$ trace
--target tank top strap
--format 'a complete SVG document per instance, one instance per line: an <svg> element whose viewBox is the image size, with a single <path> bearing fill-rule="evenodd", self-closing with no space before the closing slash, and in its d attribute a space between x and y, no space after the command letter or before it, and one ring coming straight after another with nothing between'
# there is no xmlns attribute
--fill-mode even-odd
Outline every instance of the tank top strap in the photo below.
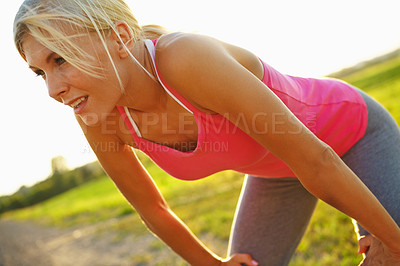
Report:
<svg viewBox="0 0 400 266"><path fill-rule="evenodd" d="M140 143L139 142L140 139L137 138L142 138L142 136L139 130L139 129L131 116L129 111L127 107L123 106L116 106L124 121L132 135L136 143Z"/></svg>
<svg viewBox="0 0 400 266"><path fill-rule="evenodd" d="M177 92L167 84L160 74L158 70L156 62L155 51L156 45L159 39L151 40L146 39L148 40L145 40L145 44L151 56L152 60L157 76L157 78L160 83L168 94L178 103L188 111L193 114L196 113L201 112Z"/></svg>

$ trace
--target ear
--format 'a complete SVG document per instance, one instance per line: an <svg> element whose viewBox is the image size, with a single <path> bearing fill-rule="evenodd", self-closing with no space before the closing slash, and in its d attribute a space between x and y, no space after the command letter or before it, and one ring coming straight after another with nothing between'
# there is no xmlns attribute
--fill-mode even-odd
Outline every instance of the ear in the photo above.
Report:
<svg viewBox="0 0 400 266"><path fill-rule="evenodd" d="M122 21L118 21L114 23L115 27L113 32L112 30L112 38L115 44L115 46L118 51L120 58L125 58L130 56L129 52L127 51L131 51L133 47L134 43L133 39L133 32L126 22Z"/></svg>

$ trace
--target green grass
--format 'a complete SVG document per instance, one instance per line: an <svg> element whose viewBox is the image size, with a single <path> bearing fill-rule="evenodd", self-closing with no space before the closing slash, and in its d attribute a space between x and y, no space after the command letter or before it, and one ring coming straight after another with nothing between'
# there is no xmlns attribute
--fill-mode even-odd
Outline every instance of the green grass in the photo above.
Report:
<svg viewBox="0 0 400 266"><path fill-rule="evenodd" d="M224 255L234 212L243 179L242 175L229 171L216 174L208 178L198 181L187 182L174 179L168 176L156 166L145 159L144 163L172 208L177 214L203 241L220 255ZM121 233L121 238L128 234L143 235L148 233L140 221L138 216L129 206L110 180L106 177L79 187L36 206L6 214L8 218L27 220L32 220L38 223L60 227L73 227L102 222L116 217L121 218L119 222L111 225L109 228ZM300 244L290 265L356 265L361 261L361 256L357 255L357 242L350 219L341 213L324 203L320 202L311 221L311 225L308 229L304 238ZM392 114L400 124L400 61L399 57L386 62L364 69L343 79L363 89L383 104ZM149 248L147 253L132 257L132 264L137 265L154 265L149 263L155 261L158 252L163 249L163 245L156 241ZM186 265L171 256L155 265ZM119 240L118 236L115 241Z"/></svg>
<svg viewBox="0 0 400 266"><path fill-rule="evenodd" d="M26 209L9 214L11 217L19 219L30 219L42 224L47 225L63 227L71 227L82 223L87 224L107 219L111 216L116 216L125 209L129 207L121 196L112 185L112 182L107 176L100 179L85 184L42 203ZM102 209L107 211L103 212Z"/></svg>
<svg viewBox="0 0 400 266"><path fill-rule="evenodd" d="M399 125L400 123L400 56L373 66L361 70L344 78L343 79L365 91L384 105L393 116Z"/></svg>

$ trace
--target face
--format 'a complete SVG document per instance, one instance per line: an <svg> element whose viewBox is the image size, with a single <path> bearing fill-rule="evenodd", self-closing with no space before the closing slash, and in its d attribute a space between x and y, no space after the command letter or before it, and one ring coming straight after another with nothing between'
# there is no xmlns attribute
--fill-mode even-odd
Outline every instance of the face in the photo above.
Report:
<svg viewBox="0 0 400 266"><path fill-rule="evenodd" d="M36 74L44 79L50 97L72 108L76 115L80 116L86 125L96 125L105 119L108 114L110 114L117 104L122 95L120 84L118 80L109 58L104 50L104 46L100 44L92 44L89 37L81 39L79 46L84 50L90 52L91 55L98 59L98 63L104 70L105 78L95 78L81 71L70 64L57 54L45 47L32 36L28 36L24 41L22 47L25 52L26 60L30 67ZM118 57L113 55L111 50L111 57L115 58L114 63L118 66Z"/></svg>

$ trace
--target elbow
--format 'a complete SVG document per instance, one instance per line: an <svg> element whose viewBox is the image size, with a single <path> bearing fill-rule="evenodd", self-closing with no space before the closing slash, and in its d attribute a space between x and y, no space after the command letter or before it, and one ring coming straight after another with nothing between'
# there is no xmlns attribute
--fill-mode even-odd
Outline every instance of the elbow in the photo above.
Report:
<svg viewBox="0 0 400 266"><path fill-rule="evenodd" d="M326 173L326 169L330 168L334 164L336 163L338 156L335 152L329 145L323 143L320 145L318 145L318 148L314 148L311 150L309 150L307 156L298 156L297 160L293 161L295 162L290 165L293 171L300 180L314 180L318 177Z"/></svg>
<svg viewBox="0 0 400 266"><path fill-rule="evenodd" d="M335 172L340 168L340 164L343 163L340 158L332 148L328 145L324 145L324 146L314 157L307 161L302 171L297 175L299 180L308 191L315 196L323 201L328 202L331 196L331 188L333 180L331 174Z"/></svg>
<svg viewBox="0 0 400 266"><path fill-rule="evenodd" d="M342 162L340 158L334 150L330 146L326 145L325 144L318 159L318 163L317 164L320 169L324 171L319 171L320 172L325 173L326 169L329 169L333 167L336 167Z"/></svg>

